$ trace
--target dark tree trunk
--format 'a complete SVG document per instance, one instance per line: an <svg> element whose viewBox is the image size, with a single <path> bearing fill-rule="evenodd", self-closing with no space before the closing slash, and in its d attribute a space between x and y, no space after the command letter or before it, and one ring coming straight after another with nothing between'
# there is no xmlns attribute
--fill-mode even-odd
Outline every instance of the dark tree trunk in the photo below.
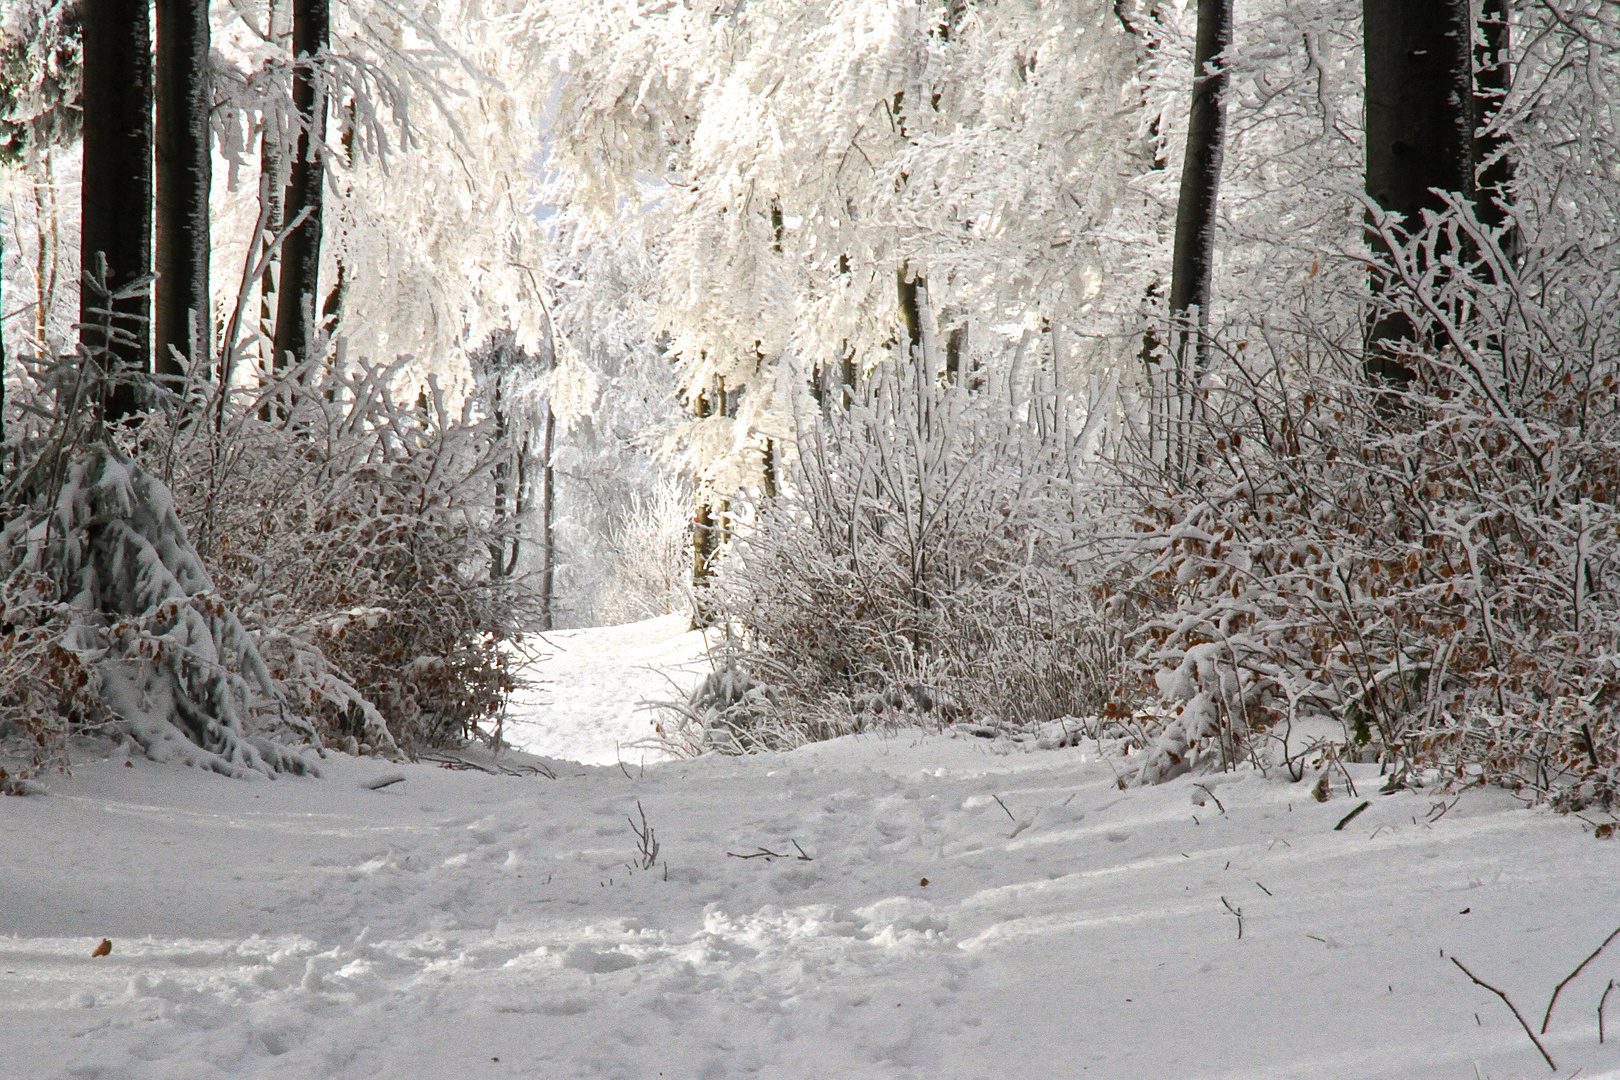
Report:
<svg viewBox="0 0 1620 1080"><path fill-rule="evenodd" d="M699 481L696 487L692 540L693 628L702 628L713 625L718 614L699 591L713 576L717 557L727 535L728 501L709 490ZM706 389L698 392L691 404L694 417L701 419L714 415L729 416L734 415L736 399L728 400L723 377L717 377L712 404Z"/></svg>
<svg viewBox="0 0 1620 1080"><path fill-rule="evenodd" d="M260 150L261 182L265 192L264 253L267 257L259 282L260 302L260 331L266 344L260 347L274 352L273 341L275 334L275 301L280 268L280 252L272 249L268 238L278 235L284 223L283 208L287 181L286 164L277 139L267 129L261 137ZM286 24L286 0L268 0L266 39L277 47L289 37L290 29ZM265 371L272 369L275 363L274 355L261 356ZM270 412L267 405L260 413L261 419L269 420Z"/></svg>
<svg viewBox="0 0 1620 1080"><path fill-rule="evenodd" d="M958 311L948 309L949 315L944 320L950 327L946 334L944 354L944 375L948 383L955 384L960 381L963 360L967 350L968 330L965 316Z"/></svg>
<svg viewBox="0 0 1620 1080"><path fill-rule="evenodd" d="M285 193L285 166L275 141L267 132L261 139L261 177L265 185L267 207L265 214L265 254L269 257L265 263L259 284L260 298L260 329L265 338L273 340L275 333L275 303L280 265L280 251L270 251L270 239L279 233L284 223L283 208Z"/></svg>
<svg viewBox="0 0 1620 1080"><path fill-rule="evenodd" d="M1473 101L1475 134L1473 148L1477 197L1477 214L1481 222L1496 230L1508 225L1514 169L1505 132L1493 128L1511 84L1509 0L1481 0L1481 43L1475 48ZM1505 236L1504 249L1511 246Z"/></svg>
<svg viewBox="0 0 1620 1080"><path fill-rule="evenodd" d="M774 499L778 493L778 475L777 454L774 440L767 437L762 450L762 495L768 499Z"/></svg>
<svg viewBox="0 0 1620 1080"><path fill-rule="evenodd" d="M171 349L197 364L212 351L209 269L210 241L209 196L211 183L210 118L212 91L209 69L211 38L207 0L156 0L155 202L153 328L156 372L161 376L182 376L185 369Z"/></svg>
<svg viewBox="0 0 1620 1080"><path fill-rule="evenodd" d="M343 306L348 286L347 262L340 256L335 260L336 268L335 280L322 306L320 326L324 333L335 334L342 317ZM340 109L341 135L339 142L343 155L343 164L346 169L352 169L355 113L355 104L351 95ZM351 189L346 183L344 187L345 199Z"/></svg>
<svg viewBox="0 0 1620 1080"><path fill-rule="evenodd" d="M319 56L327 47L329 35L329 12L327 0L294 0L292 33L295 64L291 94L301 127L291 168L284 213L287 222L306 215L283 243L274 340L276 370L306 360L313 341L317 312L324 173L319 146L324 139L326 104L315 68Z"/></svg>
<svg viewBox="0 0 1620 1080"><path fill-rule="evenodd" d="M544 419L542 431L541 456L543 505L541 542L542 546L541 588L541 630L550 631L554 624L555 562L554 526L555 479L552 462L555 433L555 417L548 401L544 406Z"/></svg>
<svg viewBox="0 0 1620 1080"><path fill-rule="evenodd" d="M897 271L897 308L906 339L902 344L907 358L914 360L918 357L922 342L922 325L919 292L926 292L926 282L920 277L908 277L908 267L902 266Z"/></svg>
<svg viewBox="0 0 1620 1080"><path fill-rule="evenodd" d="M1176 326L1178 364L1185 368L1188 346L1191 342L1198 370L1207 366L1207 332L1214 245L1214 229L1224 141L1226 75L1223 56L1232 41L1232 0L1198 0L1193 89L1184 162L1178 200L1172 268L1170 312Z"/></svg>
<svg viewBox="0 0 1620 1080"><path fill-rule="evenodd" d="M1423 211L1442 212L1445 204L1435 191L1473 193L1473 149L1471 19L1468 0L1363 0L1366 83L1366 188L1368 196L1410 232L1423 228ZM1369 375L1399 388L1409 383L1415 373L1396 356L1401 345L1417 341L1418 329L1403 312L1378 311L1370 322L1364 364ZM1376 233L1368 232L1372 251L1384 262L1394 257ZM1371 282L1375 295L1388 291L1387 275L1376 271Z"/></svg>
<svg viewBox="0 0 1620 1080"><path fill-rule="evenodd" d="M149 7L145 0L83 0L83 145L81 263L86 282L81 289L81 344L104 370L140 375L150 371L150 294L144 289L111 304L111 317L93 309L108 307L106 295L89 283L106 268L106 293L122 292L150 272L152 208L152 73ZM104 418L121 421L141 407L138 386L127 378L101 392Z"/></svg>

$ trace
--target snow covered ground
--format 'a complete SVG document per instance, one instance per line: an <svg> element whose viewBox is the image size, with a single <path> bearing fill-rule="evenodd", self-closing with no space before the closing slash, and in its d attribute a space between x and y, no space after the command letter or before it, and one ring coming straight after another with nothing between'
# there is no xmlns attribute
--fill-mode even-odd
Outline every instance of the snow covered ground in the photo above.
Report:
<svg viewBox="0 0 1620 1080"><path fill-rule="evenodd" d="M646 745L653 733L651 713L641 705L646 701L677 698L690 691L707 671L705 634L690 629L690 616L680 612L619 626L558 631L530 638L527 648L544 656L531 670L532 685L514 695L505 729L506 740L529 753L564 758L586 764L609 765L621 760L634 763L664 760L668 756Z"/></svg>
<svg viewBox="0 0 1620 1080"><path fill-rule="evenodd" d="M244 782L123 757L83 760L43 796L0 799L0 1078L19 1078L658 1078L730 1077L951 1080L1363 1078L1620 1077L1620 1042L1597 1043L1597 1002L1620 967L1620 941L1564 989L1544 1042L1560 1069L1552 1074L1501 1001L1467 981L1450 956L1506 992L1537 1028L1550 990L1620 923L1620 843L1596 841L1578 820L1520 808L1503 793L1473 792L1432 823L1434 797L1422 791L1378 796L1374 766L1351 766L1362 794L1317 804L1303 785L1253 776L1185 778L1157 788L1120 791L1109 763L1082 748L1031 752L1009 742L921 735L846 739L771 757L557 767L555 780L332 756L322 778ZM608 687L632 688L654 642L626 629L621 663L605 644L552 671L550 721L530 743L561 755L575 716L581 755L602 760L614 731ZM643 810L659 848L647 867L636 832ZM1339 832L1333 828L1363 797L1372 804ZM362 784L393 772L405 781L372 791ZM1620 1033L1620 993L1606 1015Z"/></svg>

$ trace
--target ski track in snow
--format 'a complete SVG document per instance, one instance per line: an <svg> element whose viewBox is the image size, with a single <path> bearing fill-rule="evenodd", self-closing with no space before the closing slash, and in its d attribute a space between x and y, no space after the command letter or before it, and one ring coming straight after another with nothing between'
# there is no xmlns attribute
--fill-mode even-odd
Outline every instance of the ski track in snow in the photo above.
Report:
<svg viewBox="0 0 1620 1080"><path fill-rule="evenodd" d="M1377 796L1374 766L1350 766L1372 807L1335 833L1352 800L1313 803L1307 786L1243 774L1215 788L1226 812L1196 804L1192 778L1122 793L1109 766L1079 749L1032 753L1008 742L921 735L843 739L782 755L599 767L559 764L555 781L331 756L323 778L246 782L138 760L83 761L43 797L0 799L0 1078L402 1077L808 1078L1238 1080L1552 1076L1502 1004L1439 957L1454 953L1538 1022L1549 991L1620 922L1620 845L1594 841L1577 821L1519 807L1502 792L1473 792L1431 826L1425 792ZM1596 1043L1596 1001L1620 960L1607 952L1564 991L1546 1041L1563 1077L1620 1078L1620 1047ZM661 843L656 866L634 870L638 800ZM562 745L569 689L553 672L551 745ZM599 711L586 716L585 746L595 754L608 727ZM361 782L397 770L407 781L374 791ZM1221 898L1243 911L1242 940ZM114 941L110 957L90 957L102 936ZM738 859L764 848L788 857ZM606 708L598 680L587 700Z"/></svg>

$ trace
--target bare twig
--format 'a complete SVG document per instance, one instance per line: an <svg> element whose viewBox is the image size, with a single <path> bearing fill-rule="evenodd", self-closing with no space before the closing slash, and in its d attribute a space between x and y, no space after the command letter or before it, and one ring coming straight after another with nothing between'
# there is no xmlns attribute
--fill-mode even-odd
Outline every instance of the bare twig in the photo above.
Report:
<svg viewBox="0 0 1620 1080"><path fill-rule="evenodd" d="M1014 823L1016 825L1019 821L1008 808L998 795L992 794L992 797Z"/></svg>
<svg viewBox="0 0 1620 1080"><path fill-rule="evenodd" d="M1460 793L1448 803L1443 801L1433 804L1427 820L1431 824L1438 821L1441 818L1460 801L1461 793Z"/></svg>
<svg viewBox="0 0 1620 1080"><path fill-rule="evenodd" d="M1611 978L1600 1000L1597 1011L1598 1017L1598 1029L1600 1045L1604 1042L1605 1037L1604 1020L1604 1009L1610 993L1615 987L1616 981Z"/></svg>
<svg viewBox="0 0 1620 1080"><path fill-rule="evenodd" d="M1549 1000L1540 1030L1543 1035L1547 1032L1551 1016L1557 1000L1563 988L1577 977L1586 966L1592 962L1616 937L1620 937L1620 928L1616 928L1612 933L1565 978L1557 984Z"/></svg>
<svg viewBox="0 0 1620 1080"><path fill-rule="evenodd" d="M778 853L762 848L758 848L755 852L746 854L730 852L725 853L730 857L740 858L745 860L757 858L765 858L768 860L776 858L786 858L790 857L782 853Z"/></svg>
<svg viewBox="0 0 1620 1080"><path fill-rule="evenodd" d="M813 861L811 856L806 853L802 847L796 840L792 840L793 845L799 852L799 861Z"/></svg>
<svg viewBox="0 0 1620 1080"><path fill-rule="evenodd" d="M1367 809L1370 803L1364 800L1353 809L1339 821L1334 828L1335 831L1341 831L1352 820L1362 812Z"/></svg>
<svg viewBox="0 0 1620 1080"><path fill-rule="evenodd" d="M1255 883L1268 897L1273 896L1272 892L1265 886L1256 880Z"/></svg>
<svg viewBox="0 0 1620 1080"><path fill-rule="evenodd" d="M1235 916L1237 923L1237 939L1241 940L1243 933L1243 918L1241 907L1235 907L1222 895L1221 901L1228 911Z"/></svg>
<svg viewBox="0 0 1620 1080"><path fill-rule="evenodd" d="M1558 1068L1534 1031L1517 1008L1504 992L1478 978L1456 957L1452 955L1451 960L1472 982L1498 996L1507 1006L1551 1069L1556 1072Z"/></svg>
<svg viewBox="0 0 1620 1080"><path fill-rule="evenodd" d="M1194 783L1193 786L1203 791L1215 804L1220 812L1224 815L1226 813L1224 806L1212 790L1206 785L1202 783Z"/></svg>
<svg viewBox="0 0 1620 1080"><path fill-rule="evenodd" d="M627 818L637 838L641 869L652 869L656 864L660 846L653 829L648 822L643 808L638 800L636 804L641 819L639 827L634 819Z"/></svg>

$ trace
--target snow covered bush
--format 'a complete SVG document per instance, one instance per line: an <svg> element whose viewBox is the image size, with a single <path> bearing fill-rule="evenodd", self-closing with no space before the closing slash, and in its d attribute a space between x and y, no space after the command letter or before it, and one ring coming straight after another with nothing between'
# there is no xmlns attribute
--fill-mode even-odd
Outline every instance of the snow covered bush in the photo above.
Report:
<svg viewBox="0 0 1620 1080"><path fill-rule="evenodd" d="M1500 206L1466 191L1404 233L1377 206L1341 194L1361 184L1342 148L1357 129L1343 109L1319 106L1324 173L1293 196L1298 212L1276 215L1301 238L1227 233L1209 366L1175 372L1169 356L1149 365L1154 392L1119 466L1139 505L1134 541L1098 556L1129 575L1116 594L1152 613L1136 639L1131 668L1162 704L1132 738L1146 750L1135 775L1151 782L1203 764L1276 751L1300 717L1336 719L1353 754L1380 754L1397 772L1413 766L1530 789L1563 805L1612 802L1620 744L1614 713L1616 634L1616 387L1620 306L1615 297L1616 152L1620 30L1607 6L1537 3L1513 9L1514 80L1479 145L1497 148L1476 164L1512 178ZM1263 116L1239 93L1233 177L1241 185L1272 174L1243 164L1299 122ZM1367 329L1390 317L1411 333L1393 362L1412 377L1392 385L1370 375ZM1307 63L1300 70L1328 89L1326 70ZM1232 197L1234 215L1249 212L1249 199ZM1297 96L1301 82L1268 81ZM1263 259L1263 283L1244 274Z"/></svg>
<svg viewBox="0 0 1620 1080"><path fill-rule="evenodd" d="M95 396L87 361L39 369L37 386L55 384L56 393L39 395L45 437L31 442L23 431L12 438L23 464L10 472L0 508L0 563L9 629L2 679L10 685L1 726L35 744L27 768L60 763L69 731L97 731L133 740L149 755L233 775L307 770L308 764L285 746L315 737L307 718L287 708L252 638L221 597L175 511L168 487L108 438L112 433L84 403Z"/></svg>
<svg viewBox="0 0 1620 1080"><path fill-rule="evenodd" d="M1156 612L1139 634L1134 664L1175 711L1139 772L1148 781L1180 771L1314 714L1342 720L1349 741L1381 752L1392 765L1438 766L1449 776L1481 777L1572 803L1613 802L1620 769L1620 723L1616 722L1620 645L1620 304L1612 287L1620 268L1602 229L1613 231L1614 197L1570 171L1552 189L1583 198L1521 206L1512 240L1481 226L1463 204L1413 238L1395 237L1397 284L1383 296L1421 329L1400 360L1414 375L1402 389L1367 378L1355 314L1366 298L1325 295L1308 284L1264 323L1225 326L1200 396L1186 455L1137 474L1143 500L1127 593ZM1420 250L1469 252L1463 273L1421 272Z"/></svg>
<svg viewBox="0 0 1620 1080"><path fill-rule="evenodd" d="M1097 493L1086 464L1110 412L1110 395L1097 389L1081 430L1071 430L1059 398L1026 374L994 368L960 383L920 362L878 366L844 404L828 394L821 414L803 425L788 487L738 536L715 590L717 598L744 629L746 648L735 661L773 692L749 700L758 722L780 733L760 741L766 746L840 734L884 719L945 723L969 719L993 725L1023 726L1095 710L1109 697L1123 639L1100 615L1095 582L1072 558L1075 541L1096 526ZM725 721L738 740L735 709Z"/></svg>
<svg viewBox="0 0 1620 1080"><path fill-rule="evenodd" d="M688 606L690 593L690 488L676 477L664 477L645 494L632 490L625 505L606 528L603 538L610 575L597 610L607 623L627 622L673 612Z"/></svg>
<svg viewBox="0 0 1620 1080"><path fill-rule="evenodd" d="M5 632L0 638L0 761L0 794L7 793L36 773L65 766L69 715L87 715L96 706L88 691L92 676L80 656L62 644L71 626L70 614L58 599L55 584L49 577L18 568L0 584L0 618Z"/></svg>
<svg viewBox="0 0 1620 1080"><path fill-rule="evenodd" d="M431 381L411 405L401 404L393 384L406 374L408 360L392 365L317 366L295 371L267 391L241 392L205 403L218 422L193 423L181 412L160 430L155 418L144 438L168 462L180 507L227 600L241 615L286 697L315 718L323 738L407 751L465 740L500 715L517 678L511 644L536 616L537 593L527 578L491 576L491 556L519 525L512 517L496 517L494 493L500 470L519 451L469 399L459 414L449 412L442 395Z"/></svg>

